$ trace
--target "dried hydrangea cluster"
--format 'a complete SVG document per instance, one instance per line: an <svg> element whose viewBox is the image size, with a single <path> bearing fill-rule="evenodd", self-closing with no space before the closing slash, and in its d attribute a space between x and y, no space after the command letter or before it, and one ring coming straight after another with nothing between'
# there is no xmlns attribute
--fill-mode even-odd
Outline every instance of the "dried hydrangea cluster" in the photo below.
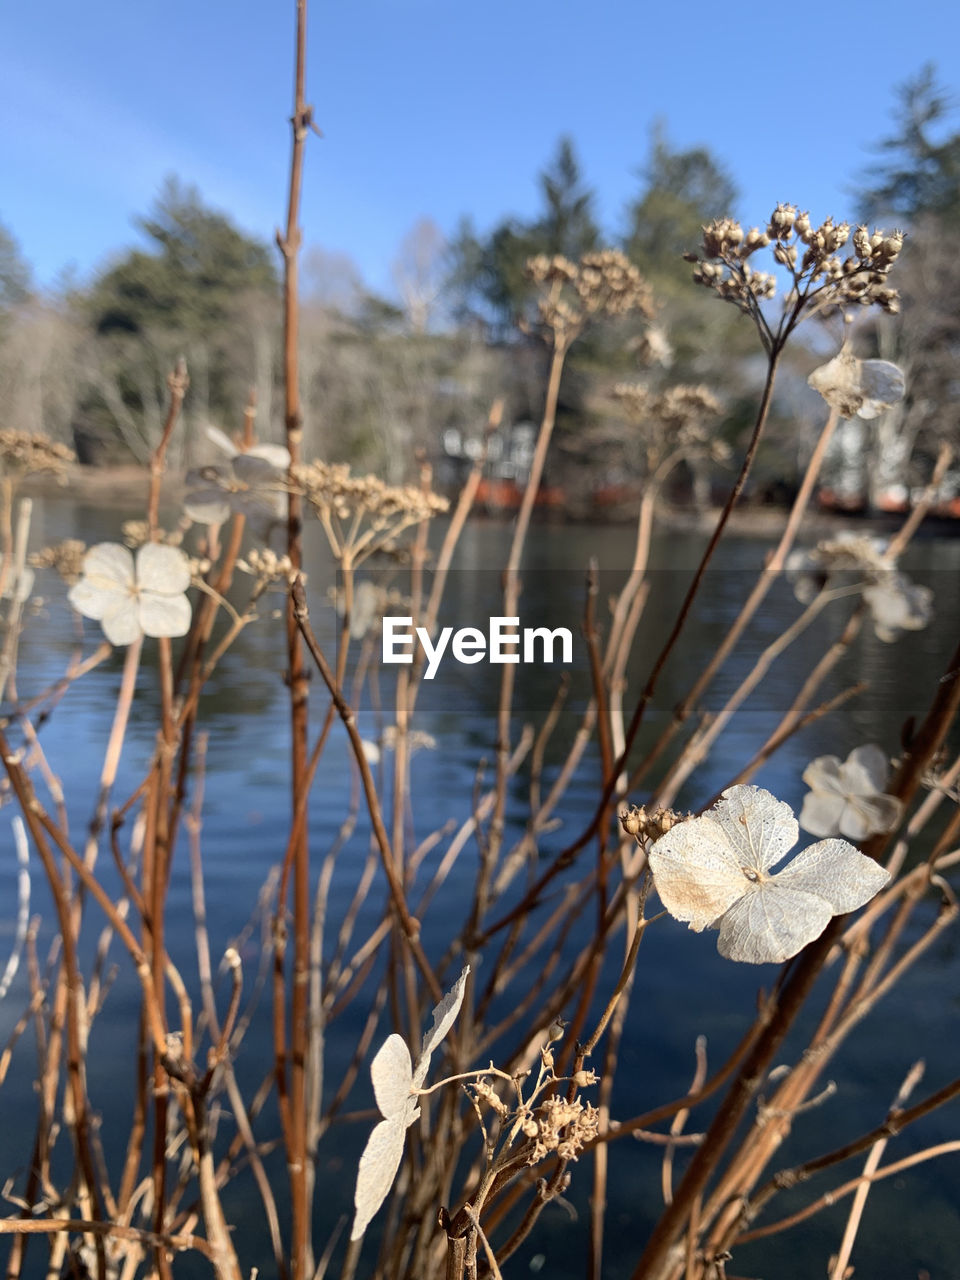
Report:
<svg viewBox="0 0 960 1280"><path fill-rule="evenodd" d="M43 434L35 434L12 428L0 429L0 469L5 473L24 475L31 473L49 472L65 480L67 465L75 460L75 454L67 446L53 442Z"/></svg>
<svg viewBox="0 0 960 1280"><path fill-rule="evenodd" d="M344 563L356 564L376 550L389 549L392 542L403 529L446 511L449 505L446 499L433 492L414 485L390 486L374 475L355 476L348 465L315 461L293 469L292 480L320 518L335 556Z"/></svg>
<svg viewBox="0 0 960 1280"><path fill-rule="evenodd" d="M151 537L150 526L146 520L129 520L122 523L121 528L121 534L124 544L131 549L135 550L149 541L157 542L162 545L180 547L183 542L183 531L179 529L168 531L159 528Z"/></svg>
<svg viewBox="0 0 960 1280"><path fill-rule="evenodd" d="M731 454L726 442L712 436L707 426L709 421L718 417L722 410L721 402L706 385L678 385L656 392L643 383L620 383L614 389L614 395L623 408L629 421L642 431L647 452L648 471L654 471L668 454L678 460L682 457L708 456L717 461L725 461Z"/></svg>
<svg viewBox="0 0 960 1280"><path fill-rule="evenodd" d="M576 338L590 319L602 317L621 317L636 311L650 320L654 313L650 289L640 272L619 250L603 250L585 254L577 264L560 255L539 255L527 261L525 274L543 290L538 303L539 321L558 347L566 347Z"/></svg>
<svg viewBox="0 0 960 1280"><path fill-rule="evenodd" d="M886 233L859 225L853 232L850 223L827 220L817 226L794 205L778 203L765 229L754 227L745 232L739 222L729 217L717 219L704 228L700 252L685 254L686 259L697 264L693 279L760 320L759 303L776 295L776 275L752 269L748 260L760 249L770 248L775 261L790 274L792 286L786 297L784 317L775 335L768 327L764 338L781 343L801 317L835 307L876 304L891 314L899 310L899 295L888 283L887 277L903 246L903 232ZM841 251L849 244L853 251L844 255Z"/></svg>
<svg viewBox="0 0 960 1280"><path fill-rule="evenodd" d="M641 846L650 841L656 841L679 822L686 820L692 815L678 813L672 810L660 808L648 811L645 806L632 805L620 813L620 822L626 834L633 836Z"/></svg>
<svg viewBox="0 0 960 1280"><path fill-rule="evenodd" d="M83 571L83 561L88 547L81 540L69 538L60 542L41 549L29 556L29 563L36 568L50 568L55 570L68 585L72 585L79 581Z"/></svg>
<svg viewBox="0 0 960 1280"><path fill-rule="evenodd" d="M522 1124L522 1133L532 1142L526 1153L526 1163L534 1166L554 1151L562 1161L576 1160L586 1144L596 1137L599 1124L599 1111L589 1103L585 1105L578 1099L570 1100L554 1095L543 1102Z"/></svg>
<svg viewBox="0 0 960 1280"><path fill-rule="evenodd" d="M256 578L258 587L265 587L277 582L290 585L298 575L288 555L279 555L269 548L260 549L252 548L245 557L237 561L237 570ZM304 580L306 575L299 574Z"/></svg>

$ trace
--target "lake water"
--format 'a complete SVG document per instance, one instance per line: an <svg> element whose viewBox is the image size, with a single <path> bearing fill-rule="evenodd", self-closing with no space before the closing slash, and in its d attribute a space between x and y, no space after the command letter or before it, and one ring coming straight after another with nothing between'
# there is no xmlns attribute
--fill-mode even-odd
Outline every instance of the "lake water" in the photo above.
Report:
<svg viewBox="0 0 960 1280"><path fill-rule="evenodd" d="M203 845L211 942L215 958L244 930L263 883L283 852L287 834L288 730L281 621L267 617L245 632L208 685L200 717L209 735ZM623 1044L612 1113L624 1119L683 1092L692 1073L694 1038L706 1034L712 1068L720 1064L751 1020L758 988L777 971L727 963L716 953L715 934L696 935L664 919L645 938ZM895 756L906 717L924 713L960 630L960 539L919 540L904 563L911 575L935 588L937 615L930 628L885 645L867 627L820 691L819 702L862 678L871 691L795 736L753 779L800 809L803 767L814 757L874 741ZM920 1056L928 1063L919 1098L957 1074L960 962L955 934L947 932L840 1051L829 1071L837 1092L799 1122L774 1167L785 1166L832 1148L881 1122L910 1064ZM412 759L415 838L445 822L468 817L478 759L492 761L498 682L496 668L446 665L420 695L415 725L437 741ZM854 1259L859 1276L954 1277L960 1273L960 1161L950 1156L879 1184L871 1192ZM553 526L534 528L524 574L522 618L571 626L578 640L566 714L548 749L545 781L565 753L589 693L579 633L587 561L594 555L604 569L600 599L614 591L633 549L631 529ZM71 690L42 732L51 764L64 781L75 839L82 841L101 766L122 659L115 656ZM841 604L783 657L679 796L678 807L698 807L727 783L776 724L827 638L838 635L845 613ZM724 544L644 727L639 750L651 742L746 596L767 547L754 539L730 538ZM121 970L97 1024L89 1075L109 1161L120 1160L132 1103L132 1054L139 1006L136 986L115 946ZM605 1277L629 1276L659 1207L660 1151L627 1138L611 1145ZM573 1168L570 1209L550 1205L529 1241L507 1266L507 1277L538 1269L559 1280L584 1276L590 1167L587 1160ZM681 600L704 543L703 535L671 532L654 543L652 596L630 663L630 690L637 691ZM506 526L478 521L465 534L440 622L462 626L498 613L499 569L510 536ZM739 1250L732 1271L741 1276L823 1275L849 1210L849 1200L793 1231ZM35 589L48 603L28 624L19 667L19 692L25 700L64 671L75 635L60 581L50 574ZM322 1242L351 1205L355 1164L369 1127L366 1122L339 1126L321 1148L316 1239ZM34 1052L28 1036L22 1041L0 1097L3 1173L24 1168L32 1142ZM127 511L51 499L36 500L31 547L73 534L88 541L117 540L121 520L143 515L135 494ZM351 779L344 739L337 725L311 800L311 839L317 862L337 836ZM704 703L718 708L798 608L788 584L779 582ZM146 771L154 741L157 707L148 641L115 799L124 799ZM557 811L563 828L542 837L539 854L546 861L590 818L597 793L598 763L589 756ZM186 849L179 847L169 898L168 944L183 973L193 972L194 946ZM271 1275L266 1238L242 1177L225 1197L243 1263ZM310 595L316 631L332 652L335 618L326 594L335 577L315 526L309 536ZM557 690L557 668L524 668L515 699L514 741L522 723L540 723ZM449 942L450 900L472 889L476 854L470 845L447 882L445 903L423 921L426 948L438 956ZM329 904L332 923L347 909L369 844L363 816L340 857ZM955 1102L890 1143L887 1161L957 1135L960 1110ZM252 1093L271 1058L267 998L248 1035L238 1070L241 1086ZM335 1089L366 1011L362 998L330 1032L327 1083ZM15 916L15 864L9 827L0 842L0 965ZM860 1170L856 1160L775 1201L777 1218ZM27 998L23 971L0 1007L0 1043L4 1043ZM54 917L35 862L33 910L42 913L41 955L54 935ZM791 1062L822 1003L827 987L818 991L780 1059ZM512 835L524 830L525 778L512 787L508 812ZM378 881L358 926L381 915L384 893ZM908 942L936 913L933 901L915 914ZM360 716L364 737L377 737L377 716L368 706ZM607 992L617 976L618 939L600 987ZM99 865L108 888L119 893L105 852ZM389 707L392 672L380 675L383 703ZM275 1122L271 1106L257 1129L264 1137ZM244 949L252 969L258 950L255 937ZM87 623L86 646L99 641L99 628ZM705 1127L709 1106L687 1126ZM326 704L313 688L314 718ZM282 1186L280 1156L269 1162ZM369 1106L370 1094L361 1089L356 1106Z"/></svg>

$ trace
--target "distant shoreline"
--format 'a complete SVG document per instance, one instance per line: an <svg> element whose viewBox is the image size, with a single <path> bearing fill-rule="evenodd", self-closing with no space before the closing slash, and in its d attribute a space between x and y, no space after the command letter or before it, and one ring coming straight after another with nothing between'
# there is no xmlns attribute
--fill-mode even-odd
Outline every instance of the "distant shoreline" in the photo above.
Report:
<svg viewBox="0 0 960 1280"><path fill-rule="evenodd" d="M59 483L51 476L36 474L23 482L22 492L54 498L68 496L83 502L93 502L111 507L126 507L141 501L145 507L149 482L149 471L144 467L132 464L112 466L71 466L66 483ZM848 515L811 507L804 519L804 531L822 537L843 530L887 534L899 527L905 516L892 514ZM787 507L745 504L734 509L729 524L730 531L745 536L774 538L782 531ZM663 505L656 519L662 527L691 532L712 531L719 513L717 508L701 511L688 506ZM945 536L960 536L960 521L929 516L922 527L924 532ZM166 503L178 501L184 491L182 473L171 470L163 476L161 494ZM635 517L622 511L602 519L578 515L563 523L630 525ZM494 514L477 511L479 517L494 523L510 524L511 513ZM558 512L554 509L540 517L544 523L558 522Z"/></svg>

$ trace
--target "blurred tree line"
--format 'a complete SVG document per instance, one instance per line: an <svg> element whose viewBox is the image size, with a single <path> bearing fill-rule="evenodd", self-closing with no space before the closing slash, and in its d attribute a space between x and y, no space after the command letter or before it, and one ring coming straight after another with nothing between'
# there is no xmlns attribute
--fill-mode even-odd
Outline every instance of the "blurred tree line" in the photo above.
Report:
<svg viewBox="0 0 960 1280"><path fill-rule="evenodd" d="M312 249L304 258L303 387L308 452L376 469L392 479L401 479L417 447L441 457L441 442L477 437L493 396L507 394L507 424L539 419L545 352L523 331L534 301L523 267L534 254L579 256L613 242L636 262L654 286L665 341L652 368L642 332L625 324L579 343L563 384L552 478L581 491L622 480L629 469L629 432L612 388L629 379L706 384L724 400L724 435L735 443L760 372L750 328L692 286L682 252L697 245L703 222L737 210L737 187L707 148L675 149L658 126L618 236L605 235L571 140L563 137L539 178L539 211L528 220L509 216L482 232L466 217L449 240L425 217L403 238L394 267L395 297L373 294L348 258ZM46 431L91 462L144 461L157 440L164 414L167 373L181 354L191 372L184 465L206 457L205 423L236 431L252 389L258 397L258 431L263 438L280 438L280 320L278 259L273 247L241 231L226 215L206 206L196 190L171 177L139 226L145 245L120 255L83 287L68 280L56 291L37 291L13 237L0 225L0 396L6 425ZM960 327L955 299L960 278L960 132L950 130L947 99L927 69L901 91L896 127L867 176L859 216L910 231L898 284L904 296L903 316L862 325L860 346L901 363L907 375L908 398L878 426L853 423L842 437L837 465L875 492L920 474L939 441L957 430L952 418ZM805 374L822 357L800 350L784 381L778 409L790 428L772 432L758 474L788 490L818 425L819 403L805 388Z"/></svg>

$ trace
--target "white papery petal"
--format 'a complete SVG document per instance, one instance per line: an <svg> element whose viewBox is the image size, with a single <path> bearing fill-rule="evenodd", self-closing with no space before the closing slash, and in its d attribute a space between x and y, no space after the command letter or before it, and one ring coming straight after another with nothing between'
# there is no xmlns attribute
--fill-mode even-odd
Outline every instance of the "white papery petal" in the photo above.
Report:
<svg viewBox="0 0 960 1280"><path fill-rule="evenodd" d="M132 553L125 547L114 543L100 543L92 547L86 552L82 564L83 575L94 585L107 590L127 590L134 585L134 565Z"/></svg>
<svg viewBox="0 0 960 1280"><path fill-rule="evenodd" d="M74 609L83 616L97 621L101 620L108 609L115 608L119 600L123 599L128 594L125 590L120 594L114 590L105 590L84 578L70 588L66 597Z"/></svg>
<svg viewBox="0 0 960 1280"><path fill-rule="evenodd" d="M236 445L221 429L211 424L207 424L205 428L205 433L207 437L212 443L229 457L233 457L237 451Z"/></svg>
<svg viewBox="0 0 960 1280"><path fill-rule="evenodd" d="M829 839L810 846L799 853L786 868L775 876L769 884L775 889L799 890L822 897L831 909L831 914L843 914L855 910L870 900L890 879L889 873L875 861L860 852L844 840Z"/></svg>
<svg viewBox="0 0 960 1280"><path fill-rule="evenodd" d="M887 755L877 744L865 744L852 750L842 768L842 774L847 794L868 795L883 791L888 778L889 766Z"/></svg>
<svg viewBox="0 0 960 1280"><path fill-rule="evenodd" d="M799 824L806 831L815 836L824 837L836 835L840 830L840 823L847 805L846 799L841 795L826 792L814 791L805 795L799 818Z"/></svg>
<svg viewBox="0 0 960 1280"><path fill-rule="evenodd" d="M8 572L8 577L3 592L4 598L11 599L15 598L18 602L23 603L27 600L33 588L35 581L35 573L33 569L27 566L23 568L17 580L15 568L11 563ZM5 558L0 555L0 572Z"/></svg>
<svg viewBox="0 0 960 1280"><path fill-rule="evenodd" d="M741 867L749 867L759 872L765 871L781 860L797 841L799 834L797 821L789 805L776 799L770 792L756 786L740 785L729 788L722 793L722 797L706 817L712 819L722 830Z"/></svg>
<svg viewBox="0 0 960 1280"><path fill-rule="evenodd" d="M190 566L187 556L179 549L151 542L143 545L137 553L136 562L137 583L139 588L168 595L177 595L187 591L191 581Z"/></svg>
<svg viewBox="0 0 960 1280"><path fill-rule="evenodd" d="M888 832L897 825L902 815L903 809L902 803L895 797L879 794L870 796L854 795L850 796L840 823L840 834L858 842L871 835Z"/></svg>
<svg viewBox="0 0 960 1280"><path fill-rule="evenodd" d="M905 393L905 382L903 373L898 366L888 361L876 359L869 359L860 362L860 379L861 389L867 402L877 406L882 410L900 401ZM861 407L860 416L867 417Z"/></svg>
<svg viewBox="0 0 960 1280"><path fill-rule="evenodd" d="M410 1052L402 1037L395 1033L390 1035L375 1055L370 1068L375 1098L381 1114L388 1119L402 1119L411 1095L413 1084L413 1072Z"/></svg>
<svg viewBox="0 0 960 1280"><path fill-rule="evenodd" d="M219 490L211 488L188 494L184 502L184 512L195 523L208 525L223 524L231 515L231 506L227 496Z"/></svg>
<svg viewBox="0 0 960 1280"><path fill-rule="evenodd" d="M245 453L234 457L234 469L237 470L237 464L244 459L259 459L265 461L275 471L285 472L290 466L290 454L286 446L274 444L262 444L253 447Z"/></svg>
<svg viewBox="0 0 960 1280"><path fill-rule="evenodd" d="M153 637L178 637L186 634L190 627L192 614L190 602L184 594L174 595L160 594L148 590L141 593L139 607L139 623L145 635Z"/></svg>
<svg viewBox="0 0 960 1280"><path fill-rule="evenodd" d="M115 646L125 646L134 642L142 633L138 603L132 596L122 597L115 594L101 618L102 628L107 639Z"/></svg>
<svg viewBox="0 0 960 1280"><path fill-rule="evenodd" d="M355 1194L355 1216L350 1240L357 1240L362 1237L369 1223L383 1203L393 1183L403 1154L405 1126L401 1119L385 1119L374 1128L360 1158Z"/></svg>
<svg viewBox="0 0 960 1280"><path fill-rule="evenodd" d="M843 766L839 757L832 755L826 755L815 759L810 762L802 774L802 780L812 789L842 795L844 790L842 782L841 771Z"/></svg>
<svg viewBox="0 0 960 1280"><path fill-rule="evenodd" d="M674 918L688 923L692 930L698 932L711 925L744 893L749 883L717 824L706 815L677 824L655 842L649 852L649 862L657 892L664 906Z"/></svg>
<svg viewBox="0 0 960 1280"><path fill-rule="evenodd" d="M434 1008L432 1025L423 1038L422 1050L414 1074L414 1086L420 1088L426 1076L432 1054L451 1028L461 1008L464 996L466 980L471 968L466 965L454 985L439 1004Z"/></svg>
<svg viewBox="0 0 960 1280"><path fill-rule="evenodd" d="M754 887L724 915L720 923L718 950L725 958L746 963L778 963L790 958L823 932L833 913L829 904L821 897L780 885L782 874L765 883Z"/></svg>

